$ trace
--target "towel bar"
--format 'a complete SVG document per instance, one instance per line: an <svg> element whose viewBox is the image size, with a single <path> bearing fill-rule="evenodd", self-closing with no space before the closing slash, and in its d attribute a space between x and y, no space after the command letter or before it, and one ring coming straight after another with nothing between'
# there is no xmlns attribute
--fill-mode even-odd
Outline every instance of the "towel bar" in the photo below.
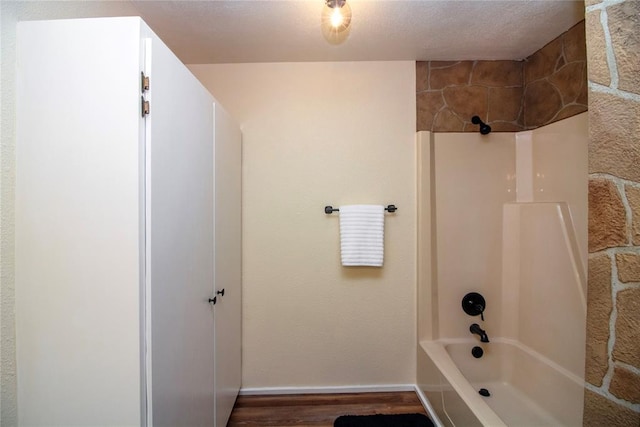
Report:
<svg viewBox="0 0 640 427"><path fill-rule="evenodd" d="M325 206L324 210L325 214L330 214L340 210L337 208L333 208L333 207L329 205L330 206ZM397 207L395 205L391 204L386 207L385 206L385 211L387 211L391 213L395 212L397 209Z"/></svg>

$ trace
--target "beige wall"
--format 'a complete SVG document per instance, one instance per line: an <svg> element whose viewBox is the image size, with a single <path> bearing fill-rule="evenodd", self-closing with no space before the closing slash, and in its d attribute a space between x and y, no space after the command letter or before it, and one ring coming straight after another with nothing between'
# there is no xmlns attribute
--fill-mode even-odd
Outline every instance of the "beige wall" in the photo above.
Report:
<svg viewBox="0 0 640 427"><path fill-rule="evenodd" d="M0 425L5 426L17 425L17 396L16 391L14 273L14 196L15 162L14 154L15 144L15 53L16 22L23 20L139 15L130 3L121 1L96 1L86 2L52 1L15 2L3 0L0 4L1 24L1 110L0 161L1 165L0 186L0 322Z"/></svg>
<svg viewBox="0 0 640 427"><path fill-rule="evenodd" d="M586 31L589 89L589 113L590 135L589 158L589 215L588 312L586 358L585 426L597 426L608 425L637 427L640 423L640 4L637 0L614 1L586 0Z"/></svg>
<svg viewBox="0 0 640 427"><path fill-rule="evenodd" d="M414 383L416 334L415 293L415 113L415 66L413 62L348 62L340 63L307 63L199 65L189 67L243 127L243 388L343 386ZM386 215L384 268L340 266L338 214L326 215L322 207L353 203L398 205L398 212Z"/></svg>

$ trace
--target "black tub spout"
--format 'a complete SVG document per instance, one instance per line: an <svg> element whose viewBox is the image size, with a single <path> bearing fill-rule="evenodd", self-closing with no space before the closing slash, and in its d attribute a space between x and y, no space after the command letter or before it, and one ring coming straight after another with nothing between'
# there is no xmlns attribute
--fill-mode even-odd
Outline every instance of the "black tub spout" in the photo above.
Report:
<svg viewBox="0 0 640 427"><path fill-rule="evenodd" d="M488 343L489 339L485 331L476 323L475 323L470 326L470 331L472 334L476 334L480 336L480 338L481 342Z"/></svg>

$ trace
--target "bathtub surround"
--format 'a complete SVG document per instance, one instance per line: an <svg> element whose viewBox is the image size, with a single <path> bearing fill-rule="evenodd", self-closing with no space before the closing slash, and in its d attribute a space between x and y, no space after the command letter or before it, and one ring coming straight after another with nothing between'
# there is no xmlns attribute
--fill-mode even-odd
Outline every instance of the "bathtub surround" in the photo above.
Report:
<svg viewBox="0 0 640 427"><path fill-rule="evenodd" d="M510 132L536 128L587 111L586 61L585 42L585 23L582 21L522 61L429 61L416 63L417 121L417 131L426 130L437 132L476 132L478 126L471 124L471 116L477 115L497 132Z"/></svg>
<svg viewBox="0 0 640 427"><path fill-rule="evenodd" d="M640 8L640 1L610 1L588 0L586 4L586 34L588 61L590 142L589 151L589 278L585 409L584 426L611 425L637 427L640 423L640 166Z"/></svg>
<svg viewBox="0 0 640 427"><path fill-rule="evenodd" d="M422 350L418 351L418 384L438 413L452 419L456 425L533 425L579 425L582 421L584 392L586 308L588 127L587 114L583 113L533 130L516 133L495 133L485 136L474 133L418 133L419 186L418 191L418 266L418 334ZM481 293L486 301L485 322L467 315L460 306L461 297L471 291ZM469 325L476 323L489 334L489 344L470 333ZM491 391L491 400L485 401L477 394L480 387ZM528 398L540 406L540 411L526 411ZM484 352L483 358L473 358L473 346L480 346ZM452 356L450 349L457 347L459 356ZM495 367L495 373L484 376L490 367ZM618 373L620 378L626 378L627 371ZM457 374L459 368L465 373L464 377Z"/></svg>
<svg viewBox="0 0 640 427"><path fill-rule="evenodd" d="M469 328L472 323L479 323L491 338L503 336L501 316L501 283L502 210L505 203L515 201L515 169L516 161L514 133L493 133L486 137L476 132L472 134L464 133L452 133L432 134L435 160L435 173L433 187L435 199L437 277L436 275L437 299L429 305L439 304L438 337L471 338ZM486 299L485 321L466 315L461 308L462 297L469 292L479 292ZM453 187L457 191L447 191Z"/></svg>
<svg viewBox="0 0 640 427"><path fill-rule="evenodd" d="M465 293L473 291L480 292L486 300L485 322L481 325L491 337L503 336L505 322L501 320L503 292L498 284L504 281L502 253L504 205L513 202L566 202L571 212L571 220L576 230L577 263L581 275L585 277L587 260L587 191L585 178L587 174L587 114L581 114L535 130L516 133L496 133L486 136L476 133L440 133L427 135L420 131L419 160L420 168L427 168L431 162L434 167L426 173L431 174L435 187L430 193L420 181L421 229L431 225L422 223L424 212L429 211L435 219L434 250L437 254L438 264L433 278L438 290L427 304L435 309L438 327L436 332L420 334L421 339L444 337L469 337L468 326L478 319L464 315L452 317L449 307L459 310L460 300ZM419 266L431 262L420 255ZM566 166L566 158L572 158L572 168ZM472 211L461 207L474 206ZM425 272L419 275L426 278L429 273ZM425 199L433 204L423 205ZM429 151L429 137L433 140Z"/></svg>

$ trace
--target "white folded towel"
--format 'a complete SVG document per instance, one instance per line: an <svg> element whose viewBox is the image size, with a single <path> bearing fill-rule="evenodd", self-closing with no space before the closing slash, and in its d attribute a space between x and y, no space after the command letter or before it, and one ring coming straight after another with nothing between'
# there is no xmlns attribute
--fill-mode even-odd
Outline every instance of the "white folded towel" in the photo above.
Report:
<svg viewBox="0 0 640 427"><path fill-rule="evenodd" d="M384 205L348 205L339 207L341 250L342 266L374 266L379 267L383 266L384 244Z"/></svg>

